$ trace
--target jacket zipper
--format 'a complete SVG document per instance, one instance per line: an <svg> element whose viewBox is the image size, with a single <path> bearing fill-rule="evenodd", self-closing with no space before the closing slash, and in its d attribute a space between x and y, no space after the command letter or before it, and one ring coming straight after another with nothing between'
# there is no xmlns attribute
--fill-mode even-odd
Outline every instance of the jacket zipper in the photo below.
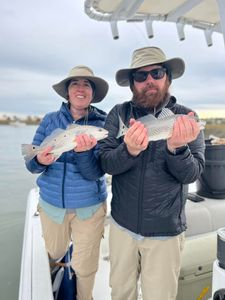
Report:
<svg viewBox="0 0 225 300"><path fill-rule="evenodd" d="M143 158L141 164L141 173L139 179L139 187L138 204L138 218L137 231L140 235L141 231L141 227L142 213L141 205L142 207L143 197L143 189L144 177L146 169L146 164L148 156L148 152L150 151L147 151L143 153Z"/></svg>
<svg viewBox="0 0 225 300"><path fill-rule="evenodd" d="M64 167L63 173L62 188L62 205L64 209L65 207L65 193L64 189L65 183L66 166L67 166L66 163L66 155L67 155L65 152Z"/></svg>

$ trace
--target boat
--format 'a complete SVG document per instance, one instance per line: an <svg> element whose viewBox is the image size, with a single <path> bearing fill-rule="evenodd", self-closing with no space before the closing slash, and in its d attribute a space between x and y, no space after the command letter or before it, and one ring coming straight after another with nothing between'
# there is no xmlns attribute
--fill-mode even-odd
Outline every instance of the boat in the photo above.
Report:
<svg viewBox="0 0 225 300"><path fill-rule="evenodd" d="M12 121L8 124L11 126L16 127L23 127L27 125L23 122L19 121Z"/></svg>
<svg viewBox="0 0 225 300"><path fill-rule="evenodd" d="M225 287L225 272L218 266L217 249L218 230L225 227L225 196L221 199L199 195L196 191L196 185L190 188L186 206L187 227L185 247L182 256L182 262L178 290L177 300L212 300L215 294L221 287ZM222 34L225 42L225 0L175 0L171 1L163 0L156 1L148 0L117 0L113 1L105 0L84 0L84 7L86 14L91 18L101 21L106 21L110 23L113 39L119 39L117 23L121 21L134 22L145 22L147 35L149 38L154 37L153 22L176 22L178 36L181 41L185 39L184 26L192 26L203 31L208 46L212 46L212 32L218 32ZM38 194L38 189L34 188L28 194L21 266L19 296L18 300L54 300L48 257L42 236L40 219L37 212ZM99 268L97 273L93 295L94 299L101 300L111 300L109 282L109 252L107 239L109 231L108 215L105 226L105 236L101 244ZM110 188L108 202L110 202L111 194ZM140 291L138 299L142 299Z"/></svg>
<svg viewBox="0 0 225 300"><path fill-rule="evenodd" d="M212 287L212 276L213 264L217 258L217 229L225 227L225 199L214 199L200 196L193 192L189 192L189 198L186 205L187 226L185 247L182 256L182 263L179 283L177 300L205 299L204 300L210 299L211 295L215 292ZM53 290L50 272L49 262L42 235L39 215L37 211L38 197L38 188L33 188L28 195L24 233L19 294L19 300L53 300ZM108 241L109 227L108 216L106 220L105 229L105 237L101 243L99 270L98 269L93 295L94 299L103 300L110 300L109 275L109 257ZM108 203L111 198L111 193L109 189ZM191 190L196 187L195 183L191 188ZM189 296L195 294L195 299ZM138 299L141 299L141 291Z"/></svg>

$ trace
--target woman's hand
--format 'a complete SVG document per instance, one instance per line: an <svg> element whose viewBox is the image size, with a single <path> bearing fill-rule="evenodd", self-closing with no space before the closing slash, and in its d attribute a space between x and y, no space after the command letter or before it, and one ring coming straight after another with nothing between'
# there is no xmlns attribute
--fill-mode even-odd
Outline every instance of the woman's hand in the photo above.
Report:
<svg viewBox="0 0 225 300"><path fill-rule="evenodd" d="M97 140L94 138L90 136L85 134L81 134L81 135L76 136L75 140L77 145L76 146L74 149L75 152L80 152L87 151L95 147L97 143Z"/></svg>
<svg viewBox="0 0 225 300"><path fill-rule="evenodd" d="M37 154L37 161L41 164L45 165L49 165L53 163L55 160L55 159L54 155L49 152L51 152L53 148L52 147L48 147L41 152Z"/></svg>

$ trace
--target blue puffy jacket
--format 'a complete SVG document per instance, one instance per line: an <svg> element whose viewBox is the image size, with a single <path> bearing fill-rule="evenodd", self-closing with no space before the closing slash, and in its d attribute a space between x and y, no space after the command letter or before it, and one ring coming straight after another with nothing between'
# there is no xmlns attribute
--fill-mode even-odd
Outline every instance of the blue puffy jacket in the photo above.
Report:
<svg viewBox="0 0 225 300"><path fill-rule="evenodd" d="M72 150L64 153L53 164L46 166L38 163L36 157L30 161L26 163L27 169L33 173L41 173L37 180L37 184L40 189L40 195L42 199L52 205L63 208L77 208L90 206L104 201L107 197L106 184L104 174L100 167L98 153L98 144L96 147L88 151L77 153ZM59 111L50 113L45 116L39 126L34 137L32 144L36 145L40 145L44 139L48 136L57 128L65 129L70 123L75 123L69 109L68 104L63 103ZM83 118L79 119L75 124L85 124L103 127L106 117L106 113L90 105L90 107L87 121Z"/></svg>

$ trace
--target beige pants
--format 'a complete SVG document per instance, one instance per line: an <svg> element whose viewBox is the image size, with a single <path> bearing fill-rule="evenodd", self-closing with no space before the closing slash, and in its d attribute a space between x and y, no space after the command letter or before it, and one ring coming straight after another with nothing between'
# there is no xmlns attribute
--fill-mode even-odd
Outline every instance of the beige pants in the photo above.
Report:
<svg viewBox="0 0 225 300"><path fill-rule="evenodd" d="M77 279L77 300L91 300L95 277L98 268L99 252L100 243L104 229L104 223L106 212L106 206L104 203L92 217L86 220L80 220L74 213L66 214L63 224L58 224L51 220L39 206L39 209L42 226L43 234L47 251L52 259L58 259L64 256L72 239L73 243L72 266L75 271Z"/></svg>
<svg viewBox="0 0 225 300"><path fill-rule="evenodd" d="M140 276L141 289L143 300L175 300L176 298L181 257L181 251L184 245L184 234L182 234L166 240L147 239L140 241L134 239L126 232L118 228L115 224L111 223L110 228L109 247L110 245L110 281L112 300L136 300L138 296L137 282Z"/></svg>

